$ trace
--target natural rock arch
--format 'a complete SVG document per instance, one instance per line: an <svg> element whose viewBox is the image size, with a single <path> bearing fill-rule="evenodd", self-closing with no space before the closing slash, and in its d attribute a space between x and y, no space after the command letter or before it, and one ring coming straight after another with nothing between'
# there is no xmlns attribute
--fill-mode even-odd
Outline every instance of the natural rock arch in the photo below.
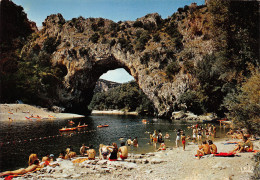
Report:
<svg viewBox="0 0 260 180"><path fill-rule="evenodd" d="M84 113L92 98L95 85L100 76L107 71L119 68L123 68L132 75L142 90L154 104L159 116L171 116L174 104L180 95L193 85L193 79L189 74L183 73L180 62L180 68L170 80L165 72L168 64L174 61L175 55L181 51L176 42L172 42L172 37L168 34L161 30L161 34L157 34L157 40L155 39L154 30L158 28L164 22L156 12L155 14L150 14L138 19L134 22L130 21L115 23L112 21L100 18L95 19L91 18L86 19L82 17L76 18L66 22L61 14L53 15L48 16L43 24L43 29L38 33L39 37L34 40L23 50L25 51L31 48L36 44L43 48L46 38L55 38L58 45L52 55L51 61L53 65L59 65L64 67L66 71L61 87L57 89L58 99L58 105L65 107L67 111L79 113ZM169 18L166 24L173 24L174 19ZM201 49L207 53L209 49Z"/></svg>

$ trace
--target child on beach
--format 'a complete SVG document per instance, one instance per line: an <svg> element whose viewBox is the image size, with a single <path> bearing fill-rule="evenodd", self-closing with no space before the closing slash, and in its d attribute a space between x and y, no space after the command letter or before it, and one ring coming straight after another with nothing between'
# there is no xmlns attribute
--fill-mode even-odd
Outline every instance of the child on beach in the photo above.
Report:
<svg viewBox="0 0 260 180"><path fill-rule="evenodd" d="M185 151L185 147L186 139L185 134L184 132L181 136L181 139L184 152Z"/></svg>

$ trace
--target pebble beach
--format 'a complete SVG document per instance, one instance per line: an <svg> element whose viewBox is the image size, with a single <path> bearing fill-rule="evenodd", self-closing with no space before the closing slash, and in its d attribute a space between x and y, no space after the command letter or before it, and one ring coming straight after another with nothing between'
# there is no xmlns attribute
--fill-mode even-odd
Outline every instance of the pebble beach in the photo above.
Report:
<svg viewBox="0 0 260 180"><path fill-rule="evenodd" d="M41 169L41 170L34 173L27 174L21 177L17 177L17 179L87 179L99 179L103 180L108 179L157 179L164 180L169 179L202 180L206 179L209 180L227 180L231 179L238 180L242 179L245 180L253 178L253 172L255 164L253 157L255 153L240 153L233 157L215 157L212 155L205 156L200 159L195 159L196 150L198 149L198 145L187 145L184 152L181 146L177 148L169 147L164 151L155 152L144 154L129 154L129 156L126 160L122 161L121 160L113 162L106 160L99 160L98 156L95 160L88 160L84 157L78 157L72 160L66 160L58 161L59 165L54 168L48 166ZM230 139L224 139L215 143L217 146L219 152L228 152L234 149L235 145L234 144L226 145L224 144ZM254 141L254 145L255 149L259 149L260 145L260 141Z"/></svg>

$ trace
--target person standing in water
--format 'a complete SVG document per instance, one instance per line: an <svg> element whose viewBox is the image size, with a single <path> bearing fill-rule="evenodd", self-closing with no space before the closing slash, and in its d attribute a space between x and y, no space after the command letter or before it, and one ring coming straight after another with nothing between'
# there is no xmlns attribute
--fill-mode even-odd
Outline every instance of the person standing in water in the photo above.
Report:
<svg viewBox="0 0 260 180"><path fill-rule="evenodd" d="M133 141L133 145L134 147L138 147L138 141L136 136L135 139Z"/></svg>
<svg viewBox="0 0 260 180"><path fill-rule="evenodd" d="M177 148L180 140L181 133L181 129L178 129L177 133L176 136L177 134L176 139L176 146Z"/></svg>

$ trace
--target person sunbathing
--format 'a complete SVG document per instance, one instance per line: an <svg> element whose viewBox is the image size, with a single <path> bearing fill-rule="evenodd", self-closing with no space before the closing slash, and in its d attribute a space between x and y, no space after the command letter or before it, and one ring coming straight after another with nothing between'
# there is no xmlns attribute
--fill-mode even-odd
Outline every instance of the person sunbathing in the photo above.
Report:
<svg viewBox="0 0 260 180"><path fill-rule="evenodd" d="M216 154L217 152L217 146L214 144L213 144L212 140L208 140L208 143L210 147L210 153L212 154Z"/></svg>
<svg viewBox="0 0 260 180"><path fill-rule="evenodd" d="M210 148L209 143L208 145L206 141L201 142L203 143L200 147L199 145L199 150L197 150L197 159L200 159L200 155L201 156L205 155L210 154Z"/></svg>
<svg viewBox="0 0 260 180"><path fill-rule="evenodd" d="M107 158L110 153L108 149L108 146L104 145L105 144L100 144L99 153L100 159L107 159Z"/></svg>
<svg viewBox="0 0 260 180"><path fill-rule="evenodd" d="M41 168L40 164L39 166L39 161L38 159L34 161L34 163L26 168L22 168L17 170L11 171L7 171L0 173L0 178L1 176L14 175L21 175L25 174L29 172L31 172L37 169L37 168Z"/></svg>
<svg viewBox="0 0 260 180"><path fill-rule="evenodd" d="M236 152L240 153L241 152L252 152L253 150L253 144L245 135L243 138L243 142L239 142L236 146L238 146L231 152Z"/></svg>
<svg viewBox="0 0 260 180"><path fill-rule="evenodd" d="M127 159L128 155L128 150L127 145L126 147L124 141L123 143L122 141L121 146L118 150L120 157L122 160Z"/></svg>
<svg viewBox="0 0 260 180"><path fill-rule="evenodd" d="M159 149L156 151L165 150L166 150L166 146L163 140L162 143L160 145Z"/></svg>
<svg viewBox="0 0 260 180"><path fill-rule="evenodd" d="M37 156L37 154L30 154L28 164L29 166L33 164L35 160L39 160Z"/></svg>
<svg viewBox="0 0 260 180"><path fill-rule="evenodd" d="M90 160L94 160L95 158L96 152L92 144L91 146L90 144L89 149L87 152L88 158Z"/></svg>
<svg viewBox="0 0 260 180"><path fill-rule="evenodd" d="M251 139L248 139L245 135L244 137L245 147L244 147L246 152L252 152L253 150L253 143L249 140Z"/></svg>

